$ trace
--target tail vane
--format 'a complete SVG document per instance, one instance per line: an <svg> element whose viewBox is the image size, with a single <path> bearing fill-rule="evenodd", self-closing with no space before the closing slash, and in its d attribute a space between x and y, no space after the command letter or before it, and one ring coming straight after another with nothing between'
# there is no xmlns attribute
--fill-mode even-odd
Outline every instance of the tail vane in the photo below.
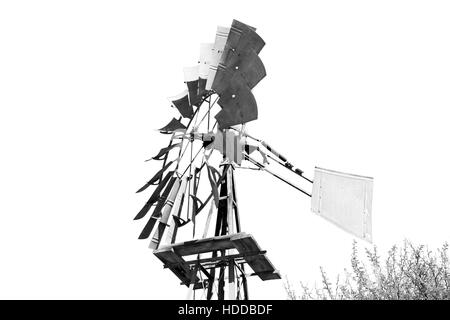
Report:
<svg viewBox="0 0 450 320"><path fill-rule="evenodd" d="M372 241L372 208L373 178L340 172L316 167L315 171L311 205L311 210L315 213L355 236L370 242Z"/></svg>

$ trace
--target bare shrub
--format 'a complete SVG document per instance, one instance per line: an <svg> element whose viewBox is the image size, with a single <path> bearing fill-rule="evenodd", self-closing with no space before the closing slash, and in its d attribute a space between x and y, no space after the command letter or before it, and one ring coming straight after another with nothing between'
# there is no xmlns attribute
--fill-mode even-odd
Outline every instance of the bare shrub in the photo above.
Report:
<svg viewBox="0 0 450 320"><path fill-rule="evenodd" d="M321 279L321 285L312 289L302 282L300 284L300 294L297 294L287 279L285 286L289 299L294 300L298 299L353 300L407 300L450 299L450 267L448 255L448 244L446 243L434 253L423 245L415 246L410 241L405 241L401 247L393 246L388 252L385 261L381 261L375 245L372 250L365 249L365 262L361 259L356 242L353 242L351 258L351 271L344 269L344 276L339 276L333 285L324 269L320 267ZM345 279L340 282L340 278Z"/></svg>

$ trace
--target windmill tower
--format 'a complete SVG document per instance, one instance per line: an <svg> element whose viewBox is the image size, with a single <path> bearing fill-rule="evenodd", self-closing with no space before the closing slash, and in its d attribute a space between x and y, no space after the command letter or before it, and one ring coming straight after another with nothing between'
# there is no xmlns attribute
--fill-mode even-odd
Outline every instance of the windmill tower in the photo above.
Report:
<svg viewBox="0 0 450 320"><path fill-rule="evenodd" d="M236 188L235 170L246 168L266 172L310 197L312 211L358 237L371 241L371 210L373 178L316 168L314 179L309 179L285 157L264 141L249 134L244 126L248 122L258 118L258 109L252 90L266 75L264 66L258 54L266 44L253 28L234 19L230 28L218 27L214 43L201 45L198 65L183 69L187 89L170 99L171 104L182 116L175 118L158 131L170 136L169 144L149 160L162 161L162 168L137 192L141 192L152 186L156 186L148 201L136 216L135 221L143 218L152 211L138 239L150 239L150 247L166 269L172 271L187 288L189 298L244 300L249 298L247 280L249 276L258 276L262 281L280 279L280 275L252 235L242 231ZM271 169L272 164L281 166L297 178L301 179L312 187L310 192ZM185 241L179 239L183 232Z"/></svg>

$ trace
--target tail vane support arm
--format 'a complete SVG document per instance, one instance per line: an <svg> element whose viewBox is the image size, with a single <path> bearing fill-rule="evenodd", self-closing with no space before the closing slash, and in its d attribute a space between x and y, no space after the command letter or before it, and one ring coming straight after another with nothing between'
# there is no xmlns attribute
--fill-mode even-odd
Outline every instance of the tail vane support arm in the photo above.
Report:
<svg viewBox="0 0 450 320"><path fill-rule="evenodd" d="M287 159L286 157L281 154L272 147L269 144L262 140L254 137L248 134L249 133L244 133L234 128L231 128L234 130L253 140L258 142L268 151L274 155L274 157L267 153L267 156L281 165L300 176L301 177L311 183L313 183L313 181L303 175L303 170L293 166ZM261 151L259 147L258 146L258 150Z"/></svg>
<svg viewBox="0 0 450 320"><path fill-rule="evenodd" d="M286 183L294 188L298 190L304 194L310 197L312 197L312 194L306 191L294 184L275 173L266 168L266 166L260 163L249 156L250 155L245 154L245 158L253 164L262 170L263 170L279 179L280 180Z"/></svg>

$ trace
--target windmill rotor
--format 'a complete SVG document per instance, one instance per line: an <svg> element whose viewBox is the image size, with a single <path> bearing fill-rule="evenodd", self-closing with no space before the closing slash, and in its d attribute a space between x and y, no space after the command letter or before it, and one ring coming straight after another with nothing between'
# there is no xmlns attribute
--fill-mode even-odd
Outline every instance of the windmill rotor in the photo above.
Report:
<svg viewBox="0 0 450 320"><path fill-rule="evenodd" d="M138 239L150 239L149 247L153 250L154 255L188 287L188 298L196 297L196 291L201 292L200 297L207 299L235 299L249 299L246 266L253 270L250 274L264 280L281 279L280 275L252 235L242 232L235 186L235 170L242 168L266 172L311 198L311 211L355 236L372 242L371 208L373 187L373 178L334 171L316 167L314 173L314 180L308 177L282 154L263 140L247 133L246 123L258 119L258 107L252 90L266 75L266 70L259 54L265 45L264 40L256 33L256 29L234 19L230 27L217 27L214 43L201 43L198 64L182 69L186 88L182 92L169 98L170 106L178 110L179 118L175 117L157 131L170 137L168 145L162 148L146 161L161 163L160 168L137 192L141 193L153 189L149 199L136 215L135 220L148 219ZM277 165L292 177L286 178L273 169ZM308 188L297 186L298 178L307 183ZM182 234L187 241L179 241Z"/></svg>

